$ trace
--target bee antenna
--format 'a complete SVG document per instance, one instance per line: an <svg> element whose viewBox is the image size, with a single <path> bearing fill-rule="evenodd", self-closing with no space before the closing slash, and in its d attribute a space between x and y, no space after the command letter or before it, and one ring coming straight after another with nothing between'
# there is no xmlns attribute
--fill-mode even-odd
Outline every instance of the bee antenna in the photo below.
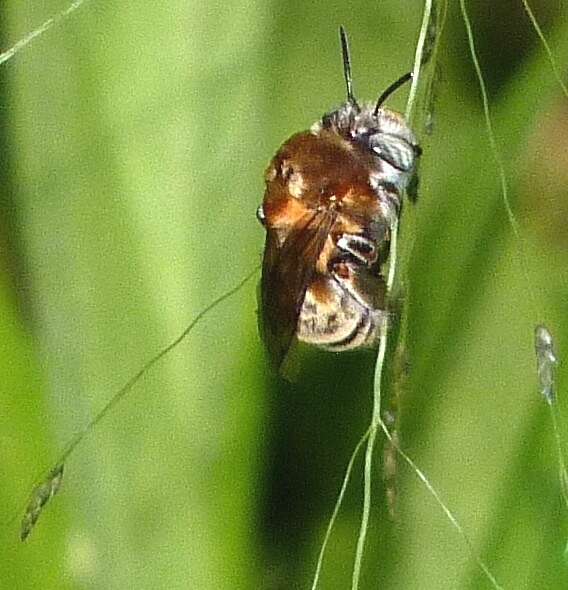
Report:
<svg viewBox="0 0 568 590"><path fill-rule="evenodd" d="M358 106L358 105L353 93L353 86L351 70L351 61L348 40L347 33L342 25L339 29L340 35L343 64L343 68L347 93L347 101L353 105Z"/></svg>
<svg viewBox="0 0 568 590"><path fill-rule="evenodd" d="M387 87L378 98L373 114L376 117L380 108L392 94L398 90L403 85L411 80L413 76L412 72L408 72Z"/></svg>

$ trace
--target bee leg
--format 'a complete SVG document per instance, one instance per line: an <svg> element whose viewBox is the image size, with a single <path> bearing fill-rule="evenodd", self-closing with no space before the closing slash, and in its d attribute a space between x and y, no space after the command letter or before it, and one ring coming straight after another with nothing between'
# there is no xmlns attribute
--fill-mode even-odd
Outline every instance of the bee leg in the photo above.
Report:
<svg viewBox="0 0 568 590"><path fill-rule="evenodd" d="M355 234L349 234L345 233L337 240L337 247L345 253L349 253L360 262L367 266L371 266L377 259L377 249L373 240L361 235Z"/></svg>

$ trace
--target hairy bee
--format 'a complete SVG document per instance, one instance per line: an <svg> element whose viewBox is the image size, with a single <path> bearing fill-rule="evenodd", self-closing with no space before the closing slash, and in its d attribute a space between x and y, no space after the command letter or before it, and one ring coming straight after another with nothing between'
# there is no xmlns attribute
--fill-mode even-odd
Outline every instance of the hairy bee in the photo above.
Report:
<svg viewBox="0 0 568 590"><path fill-rule="evenodd" d="M293 135L280 148L270 163L265 174L266 188L262 204L256 214L266 230L266 236L260 290L260 330L275 366L280 367L294 339L332 351L340 351L375 345L386 314L386 284L380 268L388 258L392 228L398 221L403 194L416 179L416 166L421 150L413 133L402 115L384 107L385 100L412 76L407 74L388 87L374 103L360 105L353 95L349 49L345 30L340 31L347 98L345 103L325 115L308 130Z"/></svg>

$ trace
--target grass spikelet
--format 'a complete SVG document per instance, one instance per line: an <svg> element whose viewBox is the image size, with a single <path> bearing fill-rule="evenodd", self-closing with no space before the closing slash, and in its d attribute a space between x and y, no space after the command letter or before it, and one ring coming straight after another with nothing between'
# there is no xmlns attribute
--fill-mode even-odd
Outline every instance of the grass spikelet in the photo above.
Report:
<svg viewBox="0 0 568 590"><path fill-rule="evenodd" d="M31 533L39 517L47 504L57 493L61 487L63 476L64 465L60 464L54 469L49 474L41 483L36 486L32 492L21 523L20 534L21 541L25 541Z"/></svg>

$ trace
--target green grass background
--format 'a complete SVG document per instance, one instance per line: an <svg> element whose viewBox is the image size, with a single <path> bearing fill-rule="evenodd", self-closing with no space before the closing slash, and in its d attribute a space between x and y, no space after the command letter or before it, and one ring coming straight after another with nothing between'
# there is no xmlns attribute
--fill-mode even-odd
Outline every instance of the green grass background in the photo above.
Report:
<svg viewBox="0 0 568 590"><path fill-rule="evenodd" d="M292 133L305 128L344 97L336 28L342 23L350 33L357 96L372 98L412 65L422 2L145 2L91 1L0 68L1 215L0 224L0 443L1 487L0 588L109 588L284 589L309 587L315 559L351 450L367 425L371 409L373 355L317 356L292 385L278 380L269 370L256 331L256 289L254 281L212 313L85 442L67 463L63 487L26 544L18 542L18 521L33 480L52 465L63 445L153 353L176 336L198 311L260 263L264 235L253 214L263 192L262 172L278 145ZM404 299L409 313L409 374L402 403L402 443L458 516L477 548L506 589L568 588L568 565L563 556L568 530L560 495L549 415L537 393L532 341L534 323L547 321L562 353L568 347L567 105L519 2L469 3L489 88L498 144L505 159L513 203L526 241L527 259L521 258L503 207L496 168L489 150L463 26L453 2L440 52L434 136L424 139L420 197L412 237L414 244ZM379 460L376 470L373 513L361 587L397 589L488 588L466 547L413 473L400 464L397 521L387 518ZM349 588L362 499L359 462L324 565L322 589ZM1 7L2 47L8 47L66 4L62 0L37 3L8 0ZM533 5L545 27L563 72L568 55L568 6L543 0ZM560 412L567 415L566 378L559 368ZM404 109L404 91L390 105Z"/></svg>

